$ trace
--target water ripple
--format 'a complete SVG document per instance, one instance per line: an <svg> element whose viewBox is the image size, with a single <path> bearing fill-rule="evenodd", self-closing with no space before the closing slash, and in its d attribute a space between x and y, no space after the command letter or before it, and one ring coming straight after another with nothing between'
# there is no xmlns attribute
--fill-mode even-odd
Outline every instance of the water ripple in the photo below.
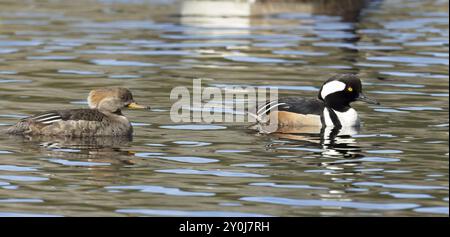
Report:
<svg viewBox="0 0 450 237"><path fill-rule="evenodd" d="M51 55L46 55L44 56L28 56L27 59L32 60L72 60L78 58L75 56L69 56Z"/></svg>
<svg viewBox="0 0 450 237"><path fill-rule="evenodd" d="M409 57L403 56L374 56L370 57L367 57L368 60L375 61L391 62L404 63L412 63L429 64L433 64L449 66L449 62L448 59L426 57L408 56Z"/></svg>
<svg viewBox="0 0 450 237"><path fill-rule="evenodd" d="M309 56L316 56L314 57L326 56L330 54L326 52L306 51L290 50L289 50L277 50L272 52L275 54L288 55L292 55Z"/></svg>
<svg viewBox="0 0 450 237"><path fill-rule="evenodd" d="M107 166L111 165L111 163L101 162L96 162L78 161L71 161L63 159L48 159L49 162L55 163L67 166L77 166L86 167L103 166Z"/></svg>
<svg viewBox="0 0 450 237"><path fill-rule="evenodd" d="M279 188L298 189L307 189L324 190L328 190L328 188L323 187L319 187L307 185L291 184L285 184L267 183L251 183L248 185L255 186L259 186L268 187Z"/></svg>
<svg viewBox="0 0 450 237"><path fill-rule="evenodd" d="M59 215L44 214L36 213L27 213L9 212L0 212L0 217L63 217Z"/></svg>
<svg viewBox="0 0 450 237"><path fill-rule="evenodd" d="M161 186L145 185L130 185L126 186L109 186L105 187L106 189L111 190L135 190L146 193L159 193L167 195L176 196L214 196L215 194L216 193L206 192L193 192L183 191L178 188L170 188Z"/></svg>
<svg viewBox="0 0 450 237"><path fill-rule="evenodd" d="M80 53L87 54L102 55L100 54L107 55L135 55L154 56L194 56L198 55L194 52L177 50L141 50L137 51L125 50L116 51L106 50L88 50L84 51L80 51Z"/></svg>
<svg viewBox="0 0 450 237"><path fill-rule="evenodd" d="M198 131L207 130L217 130L228 129L224 126L212 125L203 125L198 124L194 125L170 125L160 126L160 128L168 129L183 130L200 130Z"/></svg>
<svg viewBox="0 0 450 237"><path fill-rule="evenodd" d="M112 59L94 59L90 61L94 64L95 64L103 66L132 66L141 67L154 66L158 66L155 64L143 62L133 61L123 61Z"/></svg>
<svg viewBox="0 0 450 237"><path fill-rule="evenodd" d="M9 47L13 46L14 47L31 46L38 46L44 43L41 41L33 40L27 41L13 40L11 41L0 41L0 47L4 47L5 46Z"/></svg>
<svg viewBox="0 0 450 237"><path fill-rule="evenodd" d="M7 171L24 172L33 171L37 171L37 169L32 167L27 167L11 165L0 165L0 171ZM0 153L1 155L1 150Z"/></svg>
<svg viewBox="0 0 450 237"><path fill-rule="evenodd" d="M10 48L0 48L0 54L8 54L15 53L19 51L18 49Z"/></svg>
<svg viewBox="0 0 450 237"><path fill-rule="evenodd" d="M0 175L0 179L2 179L12 181L16 181L33 182L45 181L49 180L48 178L32 176L27 176L9 175Z"/></svg>
<svg viewBox="0 0 450 237"><path fill-rule="evenodd" d="M368 210L399 210L410 209L415 208L420 206L418 204L410 203L369 203L365 202L345 201L319 200L299 199L283 198L277 197L264 196L260 197L246 197L239 199L243 201L256 202L274 204L295 206L316 207L329 207L350 208Z"/></svg>
<svg viewBox="0 0 450 237"><path fill-rule="evenodd" d="M441 207L423 207L414 209L415 212L424 213L438 214L442 214L449 215L449 208L448 206L445 206Z"/></svg>
<svg viewBox="0 0 450 237"><path fill-rule="evenodd" d="M44 202L43 200L39 199L34 199L18 198L10 198L8 199L0 199L0 203L40 203Z"/></svg>
<svg viewBox="0 0 450 237"><path fill-rule="evenodd" d="M434 197L428 194L424 194L410 193L397 193L387 192L383 192L379 194L384 194L389 195L395 198L404 199L430 199L434 198Z"/></svg>
<svg viewBox="0 0 450 237"><path fill-rule="evenodd" d="M104 72L92 71L75 70L65 69L61 69L57 71L59 72L57 73L68 74L85 75L102 75L103 73Z"/></svg>
<svg viewBox="0 0 450 237"><path fill-rule="evenodd" d="M365 151L368 153L377 154L396 154L403 153L403 151L399 150L387 150L380 149L376 150L369 150Z"/></svg>
<svg viewBox="0 0 450 237"><path fill-rule="evenodd" d="M438 186L417 185L405 184L388 184L372 182L357 182L352 184L355 186L363 186L376 187L389 188L396 189L415 190L448 190L448 187Z"/></svg>
<svg viewBox="0 0 450 237"><path fill-rule="evenodd" d="M161 159L165 160L174 161L185 163L198 164L203 164L219 162L219 160L215 159L206 158L198 157L177 157L159 156L146 156L146 158Z"/></svg>
<svg viewBox="0 0 450 237"><path fill-rule="evenodd" d="M119 209L115 211L119 213L132 214L136 214L154 216L168 216L191 217L271 217L268 215L254 213L238 212L216 211L191 211L175 210L153 209Z"/></svg>
<svg viewBox="0 0 450 237"><path fill-rule="evenodd" d="M182 145L188 147L197 147L208 146L212 144L213 143L205 142L189 141L176 141L172 142L175 144Z"/></svg>
<svg viewBox="0 0 450 237"><path fill-rule="evenodd" d="M283 59L275 58L255 57L249 56L224 56L224 58L232 61L241 62L260 63L286 63L290 61L288 61Z"/></svg>
<svg viewBox="0 0 450 237"><path fill-rule="evenodd" d="M387 71L382 71L378 73L391 76L406 77L411 77L415 78L416 77L431 78L444 79L448 79L449 77L448 75L444 75L427 73L421 73L405 72ZM424 87L423 84L422 87Z"/></svg>
<svg viewBox="0 0 450 237"><path fill-rule="evenodd" d="M192 175L190 174L199 175L210 175L222 177L252 177L257 178L264 177L268 177L267 175L263 175L251 173L239 172L232 171L214 170L204 170L184 169L165 169L163 170L156 170L156 172L164 173L181 174L187 174Z"/></svg>

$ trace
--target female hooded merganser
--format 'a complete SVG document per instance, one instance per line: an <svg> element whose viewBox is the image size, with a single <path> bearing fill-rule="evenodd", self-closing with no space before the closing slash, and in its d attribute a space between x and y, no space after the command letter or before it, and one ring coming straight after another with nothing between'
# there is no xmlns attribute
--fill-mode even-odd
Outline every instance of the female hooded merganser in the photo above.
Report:
<svg viewBox="0 0 450 237"><path fill-rule="evenodd" d="M10 134L23 135L34 135L55 136L76 137L113 136L131 136L133 132L132 126L128 119L122 114L121 109L126 108L142 109L147 108L134 102L132 94L128 89L122 88L103 88L93 90L89 93L88 102L90 109L57 110L40 113L23 119L5 131Z"/></svg>
<svg viewBox="0 0 450 237"><path fill-rule="evenodd" d="M334 76L327 80L322 86L318 94L318 98L312 98L292 97L282 98L276 101L272 101L266 104L259 109L256 116L258 123L253 128L258 130L263 133L282 132L286 132L293 131L292 128L306 127L308 129L302 131L317 131L317 128L323 128L328 127L339 128L360 127L360 121L357 112L350 105L351 102L358 101L363 101L372 104L379 104L378 102L365 96L362 92L362 87L360 79L355 74L344 74Z"/></svg>

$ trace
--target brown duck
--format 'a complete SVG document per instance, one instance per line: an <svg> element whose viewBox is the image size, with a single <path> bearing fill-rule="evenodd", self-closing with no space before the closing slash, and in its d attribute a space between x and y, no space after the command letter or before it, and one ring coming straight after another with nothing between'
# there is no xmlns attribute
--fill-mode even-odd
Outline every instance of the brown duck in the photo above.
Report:
<svg viewBox="0 0 450 237"><path fill-rule="evenodd" d="M78 137L111 136L131 136L134 131L130 122L122 113L122 108L140 109L144 109L149 107L141 106L134 102L132 94L128 89L122 88L99 88L91 91L87 99L90 109L54 110L40 113L33 116L22 119L16 124L6 130L7 133L18 135L34 135L55 136Z"/></svg>

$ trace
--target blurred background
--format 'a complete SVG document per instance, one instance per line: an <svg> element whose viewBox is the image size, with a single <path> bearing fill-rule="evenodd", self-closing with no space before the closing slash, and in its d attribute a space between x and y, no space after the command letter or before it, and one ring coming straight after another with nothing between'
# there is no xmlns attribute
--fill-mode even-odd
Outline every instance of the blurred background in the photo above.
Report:
<svg viewBox="0 0 450 237"><path fill-rule="evenodd" d="M102 139L78 140L0 136L0 216L448 216L448 155L449 37L447 0L296 0L203 1L139 0L82 0L78 1L0 0L0 130L22 118L43 110L86 107L86 96L93 87L120 86L131 88L138 102L152 106L152 111L125 111L135 127L134 140ZM175 124L170 121L170 91L177 86L192 87L192 79L204 78L204 86L224 87L230 85L265 87L278 87L281 96L295 95L315 97L323 81L336 73L359 73L363 81L365 93L381 102L379 106L354 103L363 121L363 128L356 134L325 141L318 134L258 135L248 131L245 124Z"/></svg>

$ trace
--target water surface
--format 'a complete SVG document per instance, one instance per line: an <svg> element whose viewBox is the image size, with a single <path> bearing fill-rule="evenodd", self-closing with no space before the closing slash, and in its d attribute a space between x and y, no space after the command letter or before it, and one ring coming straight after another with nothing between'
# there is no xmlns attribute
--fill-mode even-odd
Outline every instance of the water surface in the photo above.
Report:
<svg viewBox="0 0 450 237"><path fill-rule="evenodd" d="M448 1L438 0L413 1L397 0L373 1L365 6L356 1L344 8L336 8L335 0L325 4L309 1L287 2L281 1L248 3L244 1L140 1L85 0L46 3L42 1L17 1L0 3L0 128L5 128L22 118L42 110L86 107L85 99L90 89L105 86L123 86L132 89L137 101L152 106L152 111L125 111L136 129L133 141L110 139L93 139L86 141L0 136L0 216L448 216L448 134L449 58ZM168 114L173 101L169 100L170 91L177 86L192 87L192 79L205 78L203 86L249 85L266 88L278 87L282 96L295 95L315 97L321 83L334 73L359 73L363 79L365 93L379 100L380 106L354 103L364 122L360 132L325 140L316 135L300 134L282 135L258 135L246 130L247 124L181 124L171 122Z"/></svg>

